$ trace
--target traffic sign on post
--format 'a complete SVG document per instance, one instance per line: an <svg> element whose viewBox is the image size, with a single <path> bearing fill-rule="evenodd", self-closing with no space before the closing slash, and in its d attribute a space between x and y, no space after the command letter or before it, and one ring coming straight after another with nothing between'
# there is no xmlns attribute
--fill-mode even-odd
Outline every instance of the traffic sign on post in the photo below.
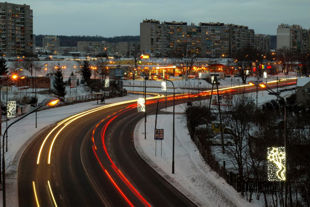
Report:
<svg viewBox="0 0 310 207"><path fill-rule="evenodd" d="M167 82L163 81L161 83L161 90L163 91L167 91L167 88L166 83Z"/></svg>
<svg viewBox="0 0 310 207"><path fill-rule="evenodd" d="M137 108L138 112L145 112L145 99L143 98L139 98L137 101Z"/></svg>
<svg viewBox="0 0 310 207"><path fill-rule="evenodd" d="M12 118L16 117L16 101L8 101L7 104L7 118Z"/></svg>
<svg viewBox="0 0 310 207"><path fill-rule="evenodd" d="M155 129L154 138L156 140L163 140L164 138L164 129Z"/></svg>

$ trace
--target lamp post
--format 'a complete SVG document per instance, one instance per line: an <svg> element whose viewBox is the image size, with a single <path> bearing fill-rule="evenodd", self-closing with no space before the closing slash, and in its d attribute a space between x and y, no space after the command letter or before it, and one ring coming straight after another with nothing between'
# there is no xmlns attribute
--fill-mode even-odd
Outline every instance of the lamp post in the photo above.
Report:
<svg viewBox="0 0 310 207"><path fill-rule="evenodd" d="M172 174L174 174L175 170L175 162L174 158L175 156L175 87L173 82L169 80L166 80L166 82L170 82L172 84L173 88L173 132L172 139L173 137L172 148Z"/></svg>
<svg viewBox="0 0 310 207"><path fill-rule="evenodd" d="M16 120L9 124L6 128L2 137L2 175L3 195L2 200L3 198L3 207L6 207L6 193L5 174L5 149L4 145L5 141L5 137L9 128L14 124L23 119L29 115L35 112L44 106L52 107L57 105L58 104L60 100L55 98L51 99L46 99L43 101L35 108L31 111L26 114L25 114Z"/></svg>
<svg viewBox="0 0 310 207"><path fill-rule="evenodd" d="M146 83L147 77L145 73L144 80L144 93L145 107L145 114L144 121L145 119L144 128L145 134L144 132L145 136L145 140L146 138L146 127L147 117L146 102Z"/></svg>

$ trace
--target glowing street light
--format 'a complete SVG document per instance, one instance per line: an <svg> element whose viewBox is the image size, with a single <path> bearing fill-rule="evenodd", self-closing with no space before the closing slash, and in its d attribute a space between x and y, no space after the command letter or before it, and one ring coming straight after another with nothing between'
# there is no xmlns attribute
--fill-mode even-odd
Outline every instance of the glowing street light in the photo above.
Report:
<svg viewBox="0 0 310 207"><path fill-rule="evenodd" d="M18 80L19 76L16 74L12 74L11 77L12 80Z"/></svg>
<svg viewBox="0 0 310 207"><path fill-rule="evenodd" d="M58 99L52 99L54 100L49 100L46 104L46 106L53 107L59 104L60 100Z"/></svg>

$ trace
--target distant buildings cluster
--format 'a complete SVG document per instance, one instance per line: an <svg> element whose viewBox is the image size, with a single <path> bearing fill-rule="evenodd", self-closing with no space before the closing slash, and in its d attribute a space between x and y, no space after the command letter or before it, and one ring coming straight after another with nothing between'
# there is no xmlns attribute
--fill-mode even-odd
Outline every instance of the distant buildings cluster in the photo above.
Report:
<svg viewBox="0 0 310 207"><path fill-rule="evenodd" d="M139 42L132 41L126 42L117 42L95 41L77 41L77 46L73 47L65 46L60 46L60 41L59 37L55 36L43 36L42 47L36 47L36 53L40 54L61 55L85 56L101 56L112 55L122 57L129 57L133 55L134 51L139 51Z"/></svg>
<svg viewBox="0 0 310 207"><path fill-rule="evenodd" d="M199 25L191 24L189 25L185 22L160 22L157 20L144 20L140 25L140 38L141 52L148 53L157 56L182 56L186 57L189 54L194 54L199 57L232 57L239 51L248 47L253 48L265 53L270 52L271 49L287 49L302 53L305 53L310 50L310 30L307 30L297 25L286 25L282 24L278 26L276 40L277 38L277 45L275 48L272 42L273 37L271 35L255 34L253 29L244 26L220 23L199 23Z"/></svg>
<svg viewBox="0 0 310 207"><path fill-rule="evenodd" d="M255 34L254 30L250 29L246 26L220 23L204 23L202 22L197 25L184 22L161 22L157 20L145 20L140 23L140 41L120 41L116 42L100 41L78 41L76 46L61 46L59 37L47 35L43 37L42 47L35 47L33 31L33 16L32 11L29 5L22 5L7 3L0 3L0 54L7 56L13 56L35 54L64 55L90 56L103 55L112 55L120 57L129 57L136 56L140 53L147 53L152 56L165 57L186 57L190 56L203 57L232 57L237 54L240 50L247 48L254 48L262 52L267 53L271 50L281 50L286 49L301 53L305 53L310 51L310 30L307 30L297 25L288 25L282 24L278 26L277 32L277 36L266 35L262 34Z"/></svg>
<svg viewBox="0 0 310 207"><path fill-rule="evenodd" d="M161 23L156 20L144 20L140 25L140 36L141 52L148 52L157 56L186 56L190 53L202 57L219 57L224 56L226 57L236 53L241 49L247 47L254 47L254 30L247 28L249 27L236 25L220 23L199 23L199 25L191 24L189 25L185 22L165 22Z"/></svg>

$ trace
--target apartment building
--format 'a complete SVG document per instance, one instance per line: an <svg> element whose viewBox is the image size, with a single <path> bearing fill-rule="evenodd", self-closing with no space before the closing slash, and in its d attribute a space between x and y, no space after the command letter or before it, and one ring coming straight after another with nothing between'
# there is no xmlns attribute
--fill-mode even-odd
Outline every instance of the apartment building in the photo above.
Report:
<svg viewBox="0 0 310 207"><path fill-rule="evenodd" d="M270 52L271 48L271 37L270 35L260 34L255 34L254 40L254 44L256 49L265 53L266 53Z"/></svg>
<svg viewBox="0 0 310 207"><path fill-rule="evenodd" d="M105 51L105 42L103 41L78 41L77 44L77 51L81 53L81 55L88 55L93 56L104 53Z"/></svg>
<svg viewBox="0 0 310 207"><path fill-rule="evenodd" d="M185 22L165 22L161 23L156 20L144 20L140 25L140 47L142 53L150 53L157 56L187 57L194 54L199 57L226 57L231 56L241 49L250 46L254 46L254 30L248 29L248 27L236 25L220 23L200 23L198 26L194 24L189 25Z"/></svg>
<svg viewBox="0 0 310 207"><path fill-rule="evenodd" d="M4 3L0 2L0 52L2 55L11 56L25 55L32 54L34 50L33 25L33 13L29 5L21 5L4 2Z"/></svg>
<svg viewBox="0 0 310 207"><path fill-rule="evenodd" d="M121 42L106 42L105 46L108 54L110 55L114 55L120 57L131 57L137 55L137 54L140 50L140 47L139 42L135 41L125 41Z"/></svg>
<svg viewBox="0 0 310 207"><path fill-rule="evenodd" d="M281 24L282 25L278 25L277 32L277 50L284 49L286 49L298 52L305 53L309 51L310 45L309 34L309 30L304 29L300 26L299 25L295 25Z"/></svg>
<svg viewBox="0 0 310 207"><path fill-rule="evenodd" d="M60 41L58 37L56 36L52 36L48 35L50 36L44 36L42 41L43 43L43 50L48 53L56 55L59 54L60 46Z"/></svg>

